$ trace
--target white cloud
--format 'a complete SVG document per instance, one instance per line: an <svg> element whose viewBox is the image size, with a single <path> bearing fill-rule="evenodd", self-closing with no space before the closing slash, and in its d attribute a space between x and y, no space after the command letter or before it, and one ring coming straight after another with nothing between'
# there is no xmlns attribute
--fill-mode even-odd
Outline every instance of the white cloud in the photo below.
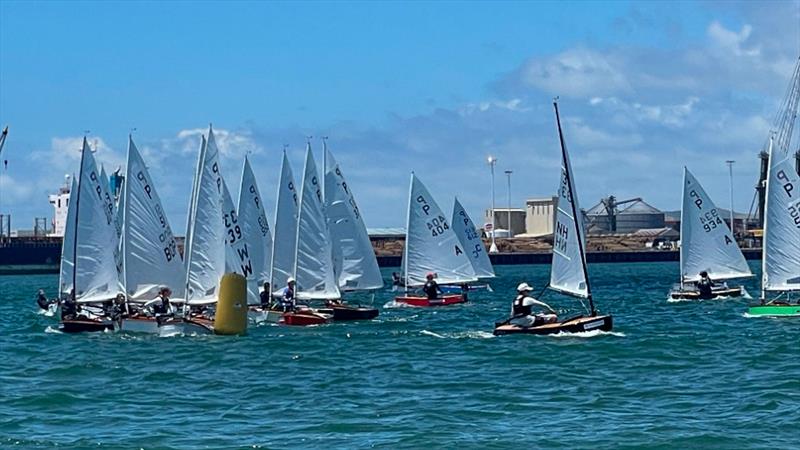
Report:
<svg viewBox="0 0 800 450"><path fill-rule="evenodd" d="M231 130L215 128L213 131L222 158L241 159L248 154L256 154L262 152L262 147L254 141L251 131L246 129L240 130ZM208 129L198 128L194 129L187 129L179 131L172 142L168 141L163 144L168 147L174 145L183 153L197 153L202 136L208 134Z"/></svg>
<svg viewBox="0 0 800 450"><path fill-rule="evenodd" d="M612 52L601 52L584 48L573 48L551 57L541 58L533 58L528 61L520 68L518 76L524 85L537 88L553 95L559 95L567 97L580 97L590 95L604 95L631 91L631 86L626 74L624 62Z"/></svg>
<svg viewBox="0 0 800 450"><path fill-rule="evenodd" d="M726 28L718 21L713 21L709 26L707 30L708 36L712 39L713 43L737 56L743 56L756 57L760 55L762 50L758 47L745 48L744 45L751 35L753 29L751 25L747 24L743 25L739 32L733 31Z"/></svg>

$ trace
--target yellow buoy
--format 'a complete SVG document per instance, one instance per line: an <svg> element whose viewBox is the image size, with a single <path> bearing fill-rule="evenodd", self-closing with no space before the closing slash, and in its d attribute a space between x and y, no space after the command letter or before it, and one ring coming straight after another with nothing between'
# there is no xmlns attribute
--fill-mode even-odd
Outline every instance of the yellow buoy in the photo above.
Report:
<svg viewBox="0 0 800 450"><path fill-rule="evenodd" d="M248 310L247 299L246 279L241 275L234 273L225 273L221 279L218 299L214 321L214 333L220 335L240 335L246 333L247 325L247 314Z"/></svg>

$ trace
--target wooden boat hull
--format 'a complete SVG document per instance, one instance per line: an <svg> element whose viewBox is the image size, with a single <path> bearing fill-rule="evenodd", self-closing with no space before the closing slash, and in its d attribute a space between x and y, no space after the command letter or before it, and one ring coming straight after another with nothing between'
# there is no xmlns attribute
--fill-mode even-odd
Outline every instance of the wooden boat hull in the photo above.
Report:
<svg viewBox="0 0 800 450"><path fill-rule="evenodd" d="M114 331L114 326L113 322L109 320L105 320L85 318L76 318L74 319L66 319L61 321L60 328L61 331L67 333L94 332Z"/></svg>
<svg viewBox="0 0 800 450"><path fill-rule="evenodd" d="M581 316L569 319L564 321L530 327L526 327L510 324L497 324L493 334L498 336L503 335L522 334L545 335L563 333L577 333L597 330L606 331L611 331L613 327L613 320L611 315L600 315L596 316Z"/></svg>
<svg viewBox="0 0 800 450"><path fill-rule="evenodd" d="M309 310L308 311L302 310L301 311L289 312L283 314L282 321L285 325L300 326L321 325L330 322L331 316L319 313Z"/></svg>
<svg viewBox="0 0 800 450"><path fill-rule="evenodd" d="M766 317L800 317L800 305L778 304L764 304L762 305L753 305L748 308L747 314L751 316Z"/></svg>
<svg viewBox="0 0 800 450"><path fill-rule="evenodd" d="M466 302L462 295L451 294L449 295L444 295L436 299L431 300L426 297L410 296L400 296L395 298L395 302L400 303L404 303L412 306L423 307L445 306L463 303Z"/></svg>
<svg viewBox="0 0 800 450"><path fill-rule="evenodd" d="M705 299L713 299L724 298L741 297L743 294L743 286L730 288L724 287L716 289L712 289L712 298L702 298L697 290L679 290L671 292L670 297L673 299L698 300Z"/></svg>
<svg viewBox="0 0 800 450"><path fill-rule="evenodd" d="M339 305L330 305L324 308L319 309L318 311L325 314L330 314L334 321L347 321L370 320L376 318L379 314L378 309L344 304Z"/></svg>

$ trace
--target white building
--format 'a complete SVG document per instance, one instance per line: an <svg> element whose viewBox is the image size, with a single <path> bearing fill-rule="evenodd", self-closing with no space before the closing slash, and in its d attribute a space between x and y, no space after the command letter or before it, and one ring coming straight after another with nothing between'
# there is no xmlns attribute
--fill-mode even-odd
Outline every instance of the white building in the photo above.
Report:
<svg viewBox="0 0 800 450"><path fill-rule="evenodd" d="M531 199L526 200L526 212L525 221L526 235L534 237L545 236L553 234L555 219L555 213L557 206L557 196L552 197Z"/></svg>
<svg viewBox="0 0 800 450"><path fill-rule="evenodd" d="M49 195L49 202L54 208L54 213L52 225L53 227L53 232L48 236L54 236L63 237L67 218L67 212L69 204L71 184L71 177L66 174L64 185L59 189L58 193Z"/></svg>

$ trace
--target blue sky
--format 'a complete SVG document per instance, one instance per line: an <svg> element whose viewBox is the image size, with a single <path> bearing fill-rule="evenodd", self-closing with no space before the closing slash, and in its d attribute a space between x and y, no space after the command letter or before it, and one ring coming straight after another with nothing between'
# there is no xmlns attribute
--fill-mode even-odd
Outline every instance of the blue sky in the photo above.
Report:
<svg viewBox="0 0 800 450"><path fill-rule="evenodd" d="M97 158L111 168L123 164L128 133L135 127L134 137L152 171L174 229L182 234L199 136L211 121L218 133L228 185L237 186L243 156L249 152L266 204L273 205L282 147L288 143L295 173L300 175L305 135L326 136L352 187L369 226L403 226L409 173L413 169L448 210L456 194L478 223L489 202L489 178L485 158L490 153L499 157L498 172L512 168L512 204L520 207L526 198L550 196L558 183L558 146L550 99L559 94L582 206L591 207L602 195L639 196L663 210L679 208L681 165L688 165L720 206L728 206L726 159L736 159L736 209L748 210L757 173L756 154L763 144L800 50L800 1L747 3L513 2L356 2L267 3L255 2L4 2L0 2L0 122L11 129L4 155L9 168L0 174L0 211L13 213L15 227L30 228L34 216L52 216L46 195L58 187L64 174L77 170L77 144L86 129L99 146ZM498 178L498 200L505 205L505 182Z"/></svg>

